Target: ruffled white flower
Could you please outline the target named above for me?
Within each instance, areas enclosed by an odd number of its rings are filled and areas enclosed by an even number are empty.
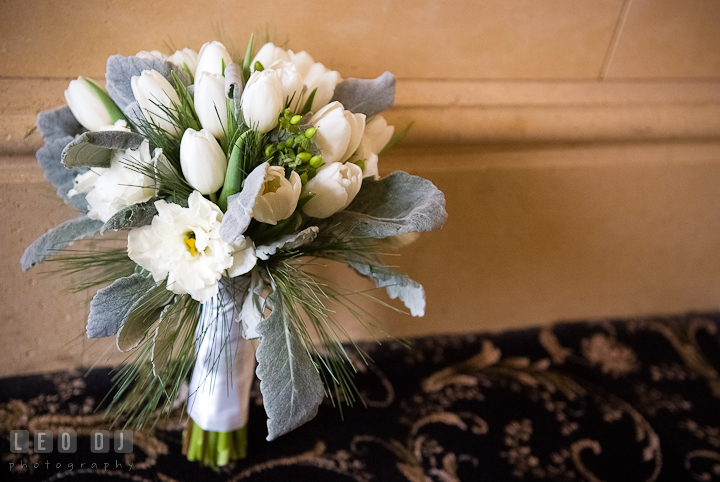
[[[278,221],[285,219],[292,215],[296,208],[302,187],[302,182],[299,175],[294,171],[291,172],[289,180],[285,178],[285,171],[283,167],[277,166],[272,166],[268,168],[263,189],[256,199],[253,211],[253,217],[258,221],[272,225],[276,225]]]
[[[96,168],[77,177],[73,195],[82,192],[88,192],[86,197],[89,207],[88,217],[106,222],[116,213],[127,206],[149,200],[155,193],[153,180],[131,168],[126,167],[127,163],[137,163],[152,164],[148,142],[144,140],[139,149],[129,149],[125,151],[115,151],[111,159],[111,165],[109,169]],[[88,189],[92,183],[92,189]]]
[[[332,163],[321,168],[314,177],[302,188],[302,194],[307,195],[313,192],[314,196],[302,208],[306,215],[316,218],[326,218],[337,212],[346,209],[357,195],[362,185],[362,171],[360,167],[349,162],[344,164],[340,163]]]
[[[91,192],[94,189],[96,181],[101,175],[109,170],[109,168],[103,168],[95,167],[84,173],[77,175],[74,180],[74,187],[68,191],[68,198],[71,198],[79,194]]]
[[[245,274],[254,268],[257,262],[257,258],[255,252],[255,246],[253,242],[249,237],[242,236],[231,244],[234,250],[233,253],[233,265],[227,270],[227,274],[230,278]]]
[[[344,109],[341,103],[336,101],[324,107],[310,118],[310,123],[318,128],[315,140],[322,153],[322,158],[326,165],[336,162],[345,162],[357,149],[363,136],[365,128],[365,115],[359,113],[355,114]]]
[[[378,155],[391,139],[394,132],[394,126],[389,126],[383,116],[377,115],[369,122],[365,126],[363,137],[358,148],[348,161],[353,162],[360,160],[364,161],[363,177],[368,177],[379,178],[378,165]]]
[[[128,256],[140,266],[151,272],[155,282],[167,278],[167,288],[177,294],[188,294],[197,301],[204,302],[218,294],[218,283],[224,271],[233,266],[233,247],[221,239],[220,230],[223,213],[215,204],[207,200],[195,190],[188,199],[188,209],[162,200],[155,203],[158,212],[150,225],[131,230],[128,237]]]

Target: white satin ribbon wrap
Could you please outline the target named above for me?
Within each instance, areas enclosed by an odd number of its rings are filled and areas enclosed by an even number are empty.
[[[218,306],[218,296],[205,303],[195,336],[200,340],[197,350],[197,359],[190,386],[188,404],[188,413],[198,426],[206,431],[227,432],[237,430],[246,425],[248,418],[249,396],[254,377],[255,361],[255,350],[251,342],[242,337],[242,327],[237,318],[235,304],[230,296],[221,285],[219,297],[223,299],[222,306]],[[245,290],[236,292],[240,296],[244,296]]]

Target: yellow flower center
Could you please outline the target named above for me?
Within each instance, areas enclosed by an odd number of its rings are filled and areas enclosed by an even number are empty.
[[[281,178],[277,177],[265,183],[264,193],[276,192],[281,186]]]
[[[190,252],[192,257],[195,257],[196,253],[195,241],[197,241],[193,238],[189,238],[184,240],[184,242],[188,248]]]

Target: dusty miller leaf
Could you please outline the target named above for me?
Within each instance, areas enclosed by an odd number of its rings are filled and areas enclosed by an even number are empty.
[[[85,130],[75,118],[68,106],[63,106],[40,112],[37,118],[37,127],[46,142],[52,140],[69,136],[73,137],[79,134]]]
[[[339,101],[345,109],[355,113],[363,113],[369,118],[393,107],[395,96],[395,86],[396,80],[393,74],[386,72],[375,79],[364,79],[350,78],[343,81],[336,85],[332,101]]]
[[[414,176],[402,171],[397,171],[380,180],[364,179],[360,191],[349,207],[330,218],[330,225],[351,226],[351,235],[360,237],[383,238],[414,232],[428,231],[442,227],[447,217],[444,194],[431,182],[418,176]]]
[[[139,148],[144,138],[140,134],[121,131],[90,131],[82,134],[66,145],[61,154],[61,162],[66,168],[79,167],[99,167],[110,168],[114,149],[126,150]]]
[[[350,262],[350,266],[360,274],[374,281],[377,288],[385,288],[391,299],[399,298],[411,312],[412,316],[420,317],[424,316],[426,302],[424,290],[422,285],[399,273],[380,270],[373,270],[372,267],[364,263],[356,262]]]
[[[145,202],[133,204],[122,209],[113,215],[103,226],[101,230],[101,234],[108,230],[116,231],[118,230],[135,228],[145,226],[151,224],[153,217],[158,213],[154,203],[157,199],[153,198]]]
[[[258,365],[256,372],[260,381],[260,387],[266,412],[268,416],[268,442],[287,433],[315,417],[324,395],[322,383],[319,375],[291,322],[286,318],[282,305],[275,299],[273,303],[274,309],[270,317],[260,322],[256,328],[261,338],[256,354]]]
[[[51,229],[34,241],[31,245],[27,247],[21,259],[21,266],[24,271],[43,261],[48,257],[57,253],[57,251],[70,245],[76,241],[96,234],[102,226],[102,222],[97,220],[92,220],[83,215],[77,218],[66,221]]]
[[[223,240],[228,243],[232,243],[238,239],[242,235],[249,225],[251,220],[255,202],[259,194],[263,188],[265,178],[269,165],[268,163],[263,163],[254,169],[245,179],[242,191],[233,195],[228,198],[228,208],[223,218],[220,233]]]
[[[267,260],[277,252],[283,250],[292,250],[309,243],[316,238],[319,230],[317,226],[311,226],[297,233],[284,236],[268,245],[263,245],[256,248],[256,256],[260,259]]]
[[[115,101],[119,108],[125,112],[126,107],[135,100],[132,90],[131,83],[132,76],[140,76],[143,70],[155,70],[162,75],[173,85],[172,73],[173,71],[184,85],[190,85],[190,79],[187,73],[184,69],[172,63],[162,59],[144,59],[134,56],[126,57],[119,55],[112,55],[107,59],[106,76],[106,89],[111,98]]]
[[[155,282],[151,276],[145,276],[141,274],[134,274],[130,276],[117,279],[109,286],[98,291],[90,304],[90,310],[86,330],[88,338],[98,338],[116,335],[128,315],[137,302],[151,289],[155,286]]]
[[[56,189],[57,195],[63,199],[65,203],[71,204],[75,209],[83,213],[87,212],[87,202],[85,198],[86,194],[78,194],[72,197],[68,197],[68,193],[74,186],[74,180],[76,176],[87,171],[87,168],[79,168],[67,169],[61,162],[61,154],[65,146],[74,139],[68,136],[66,137],[58,137],[50,140],[46,139],[45,145],[36,152],[36,156],[39,166],[44,170],[44,178],[52,184]]]

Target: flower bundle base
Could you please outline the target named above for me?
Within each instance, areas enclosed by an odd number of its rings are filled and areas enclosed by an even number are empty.
[[[314,418],[325,395],[352,403],[356,368],[341,341],[347,332],[335,313],[342,306],[365,327],[378,325],[372,315],[353,300],[369,298],[386,305],[365,291],[348,291],[346,282],[328,280],[316,270],[325,261],[342,263],[403,303],[412,316],[424,316],[426,295],[421,285],[383,263],[381,256],[412,240],[413,234],[440,228],[447,217],[444,194],[428,180],[399,171],[380,179],[377,156],[401,138],[380,114],[394,105],[395,77],[387,71],[375,79],[344,79],[304,51],[296,53],[267,43],[254,54],[252,35],[244,56],[231,54],[220,42],[209,42],[197,53],[187,48],[168,56],[154,50],[131,56],[113,55],[108,59],[104,90],[85,77],[71,82],[65,97],[69,105],[39,113],[37,124],[46,144],[37,152],[38,162],[61,198],[80,214],[47,232],[28,247],[20,260],[24,271],[48,259],[57,263],[57,271],[78,275],[77,291],[99,287],[91,302],[86,331],[89,338],[115,337],[118,350],[128,353],[128,363],[120,367],[109,411],[133,428],[143,428],[170,411],[191,376],[187,400],[189,420],[183,443],[188,459],[219,467],[246,455],[250,386],[258,375],[270,442]],[[120,229],[127,231],[127,248],[111,248],[100,242],[89,250],[69,247],[80,240]]]
[[[218,467],[226,465],[233,461],[245,458],[247,453],[247,426],[231,432],[220,432],[206,431],[201,428],[190,418],[186,428],[183,432],[183,454],[191,461],[197,461],[207,467]]]

